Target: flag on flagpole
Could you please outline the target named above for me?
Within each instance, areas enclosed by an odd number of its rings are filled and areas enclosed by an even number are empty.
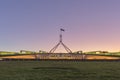
[[[65,30],[61,28],[60,30],[62,31],[66,31]]]

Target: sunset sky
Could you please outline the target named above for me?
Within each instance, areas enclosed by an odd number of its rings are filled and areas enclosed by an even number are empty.
[[[58,43],[59,39],[59,29],[62,28],[66,30],[63,34],[63,41],[73,52],[76,51],[80,50],[85,51],[94,51],[98,50],[113,51],[120,51],[120,0],[0,0],[0,51],[16,51],[25,50],[36,51],[41,50],[48,51],[52,48]],[[60,52],[64,51],[62,48],[61,50],[57,50]]]

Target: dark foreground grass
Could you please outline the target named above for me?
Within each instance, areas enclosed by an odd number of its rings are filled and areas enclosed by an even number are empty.
[[[2,61],[4,62],[0,62],[0,80],[119,80],[120,78],[120,62],[88,62],[82,62],[64,61],[32,61]]]

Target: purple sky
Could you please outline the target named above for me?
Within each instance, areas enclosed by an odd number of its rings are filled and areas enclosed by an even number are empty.
[[[29,50],[34,51],[43,50],[48,51],[58,43],[59,39],[59,30],[61,26],[66,30],[63,34],[63,41],[73,52],[76,51],[80,50],[87,51],[102,50],[113,51],[120,51],[120,4],[120,0],[0,0],[0,51],[10,51]],[[64,51],[62,48],[61,50],[57,50],[60,51]]]

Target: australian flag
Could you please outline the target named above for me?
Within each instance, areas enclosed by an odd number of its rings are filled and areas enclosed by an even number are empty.
[[[62,31],[66,31],[65,30],[61,28],[60,30]]]

